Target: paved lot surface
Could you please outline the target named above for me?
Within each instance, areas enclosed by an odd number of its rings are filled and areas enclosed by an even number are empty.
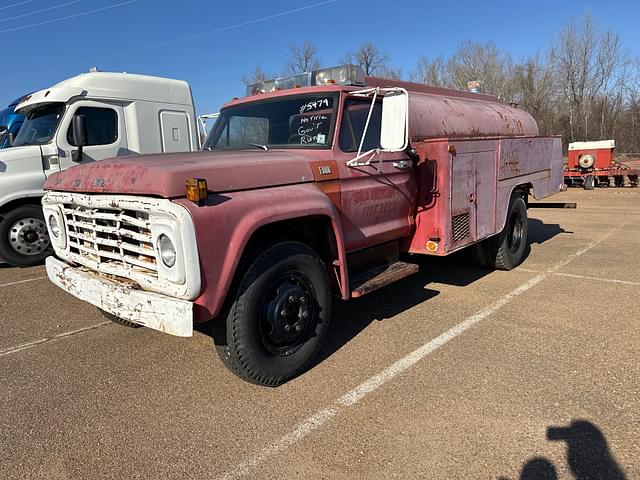
[[[464,257],[421,260],[421,273],[357,301],[336,305],[331,341],[321,362],[305,375],[275,390],[245,384],[222,368],[208,336],[199,332],[191,339],[179,339],[144,329],[129,329],[105,322],[94,308],[74,300],[48,283],[42,267],[15,269],[0,265],[0,479],[72,479],[361,478],[626,479],[640,478],[640,190],[601,189],[591,192],[571,189],[553,200],[579,202],[578,210],[530,210],[530,257],[513,272],[489,272],[470,266]]]

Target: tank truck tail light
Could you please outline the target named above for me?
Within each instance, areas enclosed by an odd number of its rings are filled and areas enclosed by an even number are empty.
[[[191,178],[186,180],[185,184],[186,188],[186,193],[187,199],[201,206],[205,203],[204,202],[208,196],[208,189],[206,180],[201,178]]]

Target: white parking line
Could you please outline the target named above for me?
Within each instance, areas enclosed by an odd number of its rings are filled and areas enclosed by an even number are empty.
[[[231,480],[247,476],[251,471],[255,467],[304,438],[344,411],[349,407],[355,405],[368,395],[407,370],[428,355],[488,317],[510,302],[530,289],[564,266],[601,243],[624,226],[621,225],[563,260],[544,272],[537,275],[491,304],[434,339],[421,346],[393,364],[365,381],[345,394],[332,404],[318,411],[301,422],[291,431],[273,443],[265,447],[249,458],[228,470],[217,478]]]
[[[565,273],[556,272],[554,275],[567,277],[581,279],[589,280],[606,282],[624,285],[635,286],[640,286],[640,282],[635,282],[604,278],[580,275]]]
[[[598,277],[587,276],[583,275],[573,274],[558,272],[553,272],[553,275],[558,276],[562,276],[572,278],[588,280],[619,284],[623,285],[636,286],[640,286],[640,282],[636,282],[613,279]],[[518,267],[518,271],[528,273],[539,273],[539,271],[530,269],[522,268]]]
[[[80,333],[99,328],[113,323],[111,321],[106,321],[66,332],[60,333],[52,337],[40,339],[29,342],[2,350],[0,350],[0,357],[20,352],[38,345],[55,341]]]
[[[0,283],[0,288],[12,286],[27,283],[44,279],[48,278],[45,276],[40,276],[42,277],[31,278],[33,279],[28,279],[1,284]]]

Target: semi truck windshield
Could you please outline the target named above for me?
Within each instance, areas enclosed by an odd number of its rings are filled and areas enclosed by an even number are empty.
[[[211,150],[223,150],[255,148],[255,145],[278,148],[327,148],[331,145],[337,98],[336,96],[297,96],[236,106],[224,109],[213,128],[204,148]]]
[[[12,146],[35,145],[43,145],[47,143],[51,140],[55,133],[64,111],[64,104],[60,103],[50,104],[35,109],[29,112]]]

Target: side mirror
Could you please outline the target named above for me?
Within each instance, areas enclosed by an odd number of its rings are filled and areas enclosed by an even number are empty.
[[[78,147],[77,150],[72,152],[72,161],[77,162],[82,161],[83,155],[83,147],[88,146],[87,130],[86,117],[83,115],[74,115],[72,119],[72,136],[74,145]]]
[[[12,132],[8,134],[8,138],[9,146],[13,146],[15,142],[16,136],[16,134]]]
[[[72,136],[75,146],[80,147],[87,146],[88,142],[87,135],[87,130],[86,117],[83,115],[74,115],[72,119]]]
[[[382,105],[381,139],[380,144],[383,151],[404,151],[408,145],[408,92],[403,89],[396,89],[387,92],[383,98]]]

